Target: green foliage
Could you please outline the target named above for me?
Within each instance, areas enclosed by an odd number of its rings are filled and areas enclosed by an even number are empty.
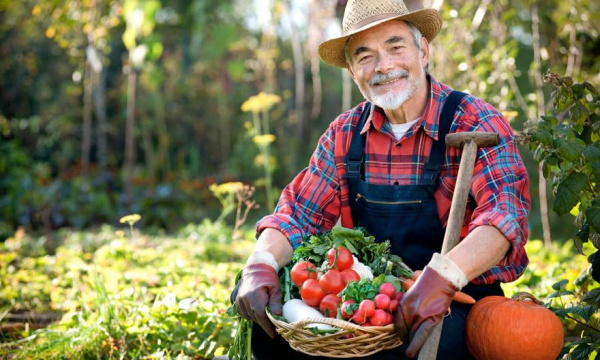
[[[523,135],[534,151],[535,159],[542,163],[544,175],[552,180],[552,184],[555,195],[554,210],[559,215],[570,213],[575,216],[575,224],[578,229],[574,242],[576,250],[583,254],[584,244],[593,250],[587,258],[590,266],[572,282],[576,288],[567,290],[568,280],[561,280],[553,285],[554,292],[549,295],[556,314],[562,318],[571,320],[583,327],[578,340],[566,346],[562,353],[569,354],[570,359],[586,359],[592,354],[596,354],[600,348],[599,310],[600,306],[597,287],[600,280],[600,194],[597,189],[600,178],[600,105],[600,96],[597,88],[587,82],[577,83],[570,77],[561,77],[556,74],[548,72],[545,79],[553,86],[552,99],[556,113],[551,116],[542,116],[540,120],[528,123]],[[573,298],[564,303],[563,298]]]
[[[0,336],[0,356],[21,359],[73,358],[96,359],[143,358],[147,357],[170,358],[185,356],[203,359],[226,353],[231,346],[237,327],[237,319],[225,316],[235,274],[241,267],[251,249],[253,232],[244,233],[244,238],[235,242],[220,243],[215,233],[232,234],[223,227],[210,227],[207,222],[197,227],[189,226],[176,237],[160,237],[150,238],[134,230],[133,237],[125,237],[130,232],[106,227],[100,233],[60,233],[64,238],[64,244],[57,249],[55,255],[31,254],[27,253],[38,240],[23,234],[18,238],[9,238],[0,248],[0,308],[8,308],[13,312],[33,311],[37,312],[52,311],[63,315],[59,322],[40,330],[25,330],[8,338],[6,333]],[[212,235],[200,239],[198,234],[210,231]],[[218,253],[216,261],[213,252],[216,248]]]
[[[553,86],[552,99],[557,116],[542,116],[540,120],[527,124],[524,135],[534,152],[535,159],[543,164],[543,171],[545,176],[552,179],[552,183],[555,194],[554,211],[560,215],[571,213],[576,216],[576,224],[579,229],[577,237],[579,243],[590,241],[598,248],[600,244],[597,240],[600,229],[600,196],[597,185],[600,180],[600,113],[600,97],[597,89],[588,82],[576,83],[569,77],[561,78],[557,74],[547,73],[546,80]]]

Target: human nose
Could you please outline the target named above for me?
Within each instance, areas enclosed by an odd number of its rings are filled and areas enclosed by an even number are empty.
[[[387,73],[391,70],[393,69],[393,65],[392,56],[391,56],[387,54],[383,53],[378,55],[376,64],[375,71],[381,73]]]

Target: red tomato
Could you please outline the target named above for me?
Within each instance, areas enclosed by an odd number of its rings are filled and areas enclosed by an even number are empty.
[[[301,287],[304,282],[305,281],[310,278],[317,279],[317,270],[315,265],[309,261],[300,261],[293,266],[290,273],[291,279],[296,286]]]
[[[386,310],[389,308],[391,299],[388,295],[384,294],[379,294],[374,297],[374,299],[375,305],[377,309],[381,309]]]
[[[318,281],[315,279],[307,279],[302,285],[300,292],[302,300],[308,305],[314,307],[318,307],[321,301],[325,295],[325,292],[321,288]]]
[[[342,303],[342,304],[340,308],[341,315],[346,319],[350,319],[356,311],[358,307],[358,304],[354,303],[356,302],[352,300],[347,300]]]
[[[346,285],[351,282],[354,281],[359,281],[360,279],[360,275],[355,271],[349,268],[342,270],[341,273],[342,277]]]
[[[336,269],[330,269],[320,278],[318,282],[321,287],[326,294],[337,294],[345,288],[345,284],[342,277],[341,273]]]
[[[327,252],[327,256],[328,262],[330,266],[335,267],[340,271],[349,268],[353,265],[354,261],[351,252],[347,248],[341,247],[332,248]]]
[[[373,326],[384,326],[392,323],[393,319],[392,315],[384,310],[380,309],[377,309],[373,315],[369,317],[369,320]]]
[[[341,302],[341,298],[334,294],[328,294],[324,296],[319,305],[319,309],[324,316],[334,318],[337,316],[337,311],[339,306]]]
[[[396,293],[396,290],[393,284],[389,283],[384,283],[380,285],[379,289],[379,293],[389,295],[387,296],[391,298],[390,299],[394,298]]]
[[[375,308],[375,303],[371,300],[365,299],[359,304],[358,313],[368,318],[374,314],[376,309]]]

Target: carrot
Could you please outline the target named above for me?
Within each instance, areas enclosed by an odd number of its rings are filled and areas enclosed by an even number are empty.
[[[415,280],[409,279],[401,279],[400,281],[402,286],[406,292],[408,290],[415,282]]]
[[[476,300],[469,295],[461,291],[457,291],[452,299],[455,301],[466,304],[475,304]],[[418,270],[413,272],[412,279],[401,279],[401,284],[403,288],[407,291],[412,287],[416,280],[420,275],[422,271]]]
[[[422,271],[423,270],[417,270],[413,271],[411,279],[416,281],[417,278],[421,275]]]
[[[453,299],[455,301],[466,304],[475,304],[476,302],[476,300],[474,298],[467,294],[461,291],[457,291],[454,296]]]

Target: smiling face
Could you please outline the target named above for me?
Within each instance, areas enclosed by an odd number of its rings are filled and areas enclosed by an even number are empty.
[[[394,110],[399,108],[414,97],[417,92],[427,88],[426,72],[424,68],[428,62],[428,42],[423,38],[419,40],[420,50],[417,45],[409,27],[406,22],[399,20],[392,20],[352,36],[347,43],[347,53],[349,60],[349,69],[351,76],[365,98],[381,108],[388,110]],[[419,93],[426,95],[426,90]]]

